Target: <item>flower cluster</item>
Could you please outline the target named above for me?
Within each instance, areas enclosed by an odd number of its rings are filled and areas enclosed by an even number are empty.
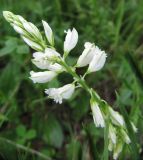
[[[106,59],[106,53],[97,47],[94,43],[86,42],[84,45],[84,49],[82,53],[79,57],[75,66],[69,66],[66,62],[66,58],[71,50],[75,47],[78,41],[78,33],[75,28],[65,31],[66,35],[65,40],[63,46],[63,55],[57,52],[54,46],[54,35],[52,29],[46,21],[42,21],[44,29],[45,35],[44,39],[37,27],[32,23],[27,21],[22,17],[18,15],[14,15],[12,12],[4,11],[3,14],[5,18],[21,36],[24,41],[31,47],[37,51],[33,55],[32,63],[40,69],[45,71],[36,72],[32,71],[30,73],[30,79],[35,83],[45,83],[50,81],[60,74],[62,72],[66,72],[72,75],[74,80],[72,84],[67,84],[59,88],[53,88],[45,89],[45,93],[52,99],[57,103],[62,103],[63,99],[69,99],[73,94],[75,90],[76,86],[79,86],[86,90],[91,96],[90,105],[91,103],[91,109],[93,116],[94,122],[96,127],[103,127],[101,128],[109,127],[108,139],[109,143],[108,147],[109,151],[113,151],[113,158],[117,159],[119,154],[122,150],[124,143],[128,144],[130,143],[130,139],[127,133],[126,125],[124,120],[122,116],[118,112],[113,110],[105,101],[101,99],[97,93],[86,84],[85,77],[89,73],[98,71],[104,66]],[[84,67],[88,66],[86,71],[83,77],[78,75],[76,72],[76,68],[80,67]],[[137,130],[133,123],[132,124],[133,128],[136,133],[136,129]]]

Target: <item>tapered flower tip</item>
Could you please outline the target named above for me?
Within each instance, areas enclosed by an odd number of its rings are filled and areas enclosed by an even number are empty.
[[[72,29],[68,29],[68,32],[67,30],[66,35],[64,43],[64,52],[65,52],[69,53],[76,45],[78,41],[78,33],[76,29],[74,28],[71,30]]]
[[[8,11],[3,11],[3,15],[6,20],[11,23],[13,20],[13,18],[14,14],[12,12]]]

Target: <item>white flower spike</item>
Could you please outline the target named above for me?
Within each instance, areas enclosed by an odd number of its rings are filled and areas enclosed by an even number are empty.
[[[35,83],[45,83],[51,81],[55,76],[56,78],[57,73],[53,71],[51,71],[37,72],[31,71],[30,73],[31,77],[28,77]]]
[[[46,37],[49,43],[53,46],[54,46],[54,38],[52,30],[48,23],[46,21],[42,20],[43,25]]]
[[[67,30],[66,35],[64,43],[64,52],[67,54],[75,47],[78,41],[78,33],[74,27],[72,30],[68,29],[68,32]]]
[[[73,94],[75,89],[75,85],[73,84],[68,84],[64,86],[59,88],[53,88],[47,89],[46,88],[45,93],[49,95],[50,98],[54,99],[55,102],[61,104],[63,99],[69,99],[72,95]]]
[[[103,127],[101,128],[105,127],[105,124],[104,120],[103,115],[97,103],[97,102],[91,100],[91,107],[93,116],[94,122],[97,128],[98,127]]]
[[[106,60],[106,56],[107,57],[105,52],[100,50],[96,45],[96,47],[94,51],[95,53],[93,58],[89,65],[88,72],[91,73],[89,72],[94,72],[100,70],[104,65]]]

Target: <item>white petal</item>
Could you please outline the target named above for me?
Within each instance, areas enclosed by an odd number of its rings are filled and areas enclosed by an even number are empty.
[[[64,52],[69,53],[76,45],[78,41],[78,33],[74,27],[71,32],[70,28],[69,30],[68,28],[67,34],[65,38],[64,45]]]
[[[72,95],[74,93],[75,87],[73,84],[68,84],[60,88],[59,92],[60,92],[64,100],[65,99],[69,99]]]
[[[86,42],[84,46],[85,46],[85,48],[81,55],[80,56],[77,62],[77,67],[83,67],[89,64],[93,58],[95,54],[95,48],[94,44],[90,43],[91,42]]]
[[[46,37],[50,44],[53,45],[53,33],[51,28],[47,22],[42,20],[42,22],[43,24]]]
[[[33,80],[34,83],[43,83],[51,81],[57,74],[55,72],[51,71],[39,72],[35,72],[31,71],[30,74],[31,75],[30,79]]]
[[[63,71],[63,67],[57,63],[53,63],[55,64],[51,64],[46,68],[49,70],[57,72]]]
[[[99,70],[104,66],[106,59],[106,54],[103,50],[102,52],[98,47],[96,47],[95,52],[95,54],[92,60],[89,65],[88,71],[90,72],[94,72]]]
[[[97,103],[96,102],[92,102],[91,105],[91,107],[93,115],[94,122],[97,128],[98,127],[103,127],[101,128],[105,127],[105,124],[103,116],[101,111]]]
[[[46,48],[45,51],[46,56],[49,58],[60,57],[60,54],[56,51],[50,48]]]

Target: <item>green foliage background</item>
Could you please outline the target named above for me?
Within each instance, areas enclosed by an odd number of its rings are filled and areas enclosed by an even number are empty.
[[[50,25],[55,33],[56,45],[59,50],[62,54],[62,49],[64,37],[64,29],[75,27],[79,33],[79,41],[77,47],[72,51],[68,60],[70,64],[74,64],[84,48],[83,44],[87,41],[93,42],[108,53],[107,63],[102,70],[87,77],[88,84],[94,88],[101,96],[118,111],[126,109],[128,116],[134,122],[138,129],[138,133],[134,137],[134,141],[140,151],[138,154],[141,160],[143,155],[142,151],[143,139],[143,127],[142,123],[143,117],[143,26],[143,0],[137,0],[74,0],[0,0],[0,159],[15,160],[26,160],[30,159],[39,160],[45,159],[62,160],[95,160],[102,159],[103,148],[104,144],[103,137],[103,130],[96,128],[93,122],[89,102],[89,96],[82,90],[77,90],[74,95],[69,101],[65,101],[62,105],[56,104],[51,100],[49,100],[43,92],[44,88],[62,86],[63,84],[71,82],[71,77],[66,74],[64,74],[48,84],[33,84],[29,78],[29,70],[38,70],[31,62],[32,50],[26,46],[19,36],[2,17],[2,10],[9,10],[16,14],[22,15],[26,19],[35,24],[43,31],[41,20],[46,20]],[[138,159],[131,155],[135,152],[130,146],[124,146],[123,152],[121,153],[120,160],[133,159]],[[81,75],[85,70],[80,68],[77,72]],[[118,97],[116,95],[117,91]]]

